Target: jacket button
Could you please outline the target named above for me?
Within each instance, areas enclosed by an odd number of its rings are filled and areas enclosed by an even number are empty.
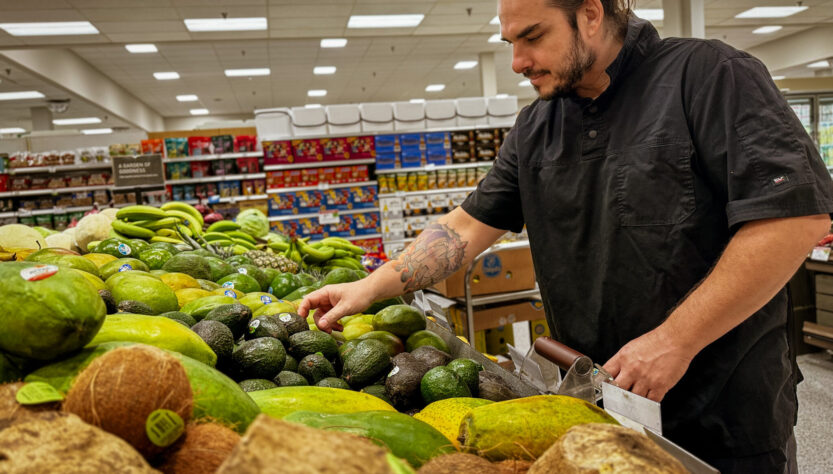
[[[588,134],[589,138],[593,139],[597,137],[597,133],[598,134],[596,130],[592,130],[588,132]]]
[[[592,106],[589,108],[589,112],[592,114],[594,114],[598,112],[598,110],[597,106]]]

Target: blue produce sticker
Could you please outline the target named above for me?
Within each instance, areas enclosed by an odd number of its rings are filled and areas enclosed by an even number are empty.
[[[120,266],[118,271],[121,272],[133,270],[133,267],[129,264],[124,264]]]
[[[267,291],[267,292],[271,294],[272,292],[273,294],[273,290],[272,286],[270,286]]]
[[[229,281],[222,284],[222,287],[226,288],[230,288],[233,289],[234,287],[234,282],[230,281]]]
[[[133,252],[132,251],[131,247],[126,244],[122,243],[120,243],[117,248],[118,252],[121,254],[126,256],[131,254]]]
[[[265,305],[269,304],[273,302],[272,298],[266,295],[262,295],[260,299],[263,304]]]
[[[234,291],[230,290],[226,290],[224,293],[226,296],[231,297],[236,299],[237,298],[237,294]]]
[[[500,259],[497,255],[493,254],[488,254],[483,260],[482,266],[485,276],[490,277],[494,277],[499,276],[502,270],[502,263]]]
[[[239,268],[237,269],[238,273],[242,274],[247,275],[248,273],[246,268]]]

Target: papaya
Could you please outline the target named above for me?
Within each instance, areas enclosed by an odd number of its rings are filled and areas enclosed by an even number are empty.
[[[389,411],[396,412],[394,408],[380,399],[369,394],[336,388],[309,386],[288,386],[248,393],[262,412],[275,418],[282,419],[291,413],[297,411],[309,411],[334,414],[341,413],[351,413],[363,411]]]
[[[192,358],[173,351],[168,351],[182,363],[192,388],[193,396],[193,410],[192,419],[210,418],[242,433],[260,412],[253,400],[232,380],[217,370]],[[136,345],[131,342],[107,342],[83,350],[70,358],[42,367],[25,377],[25,382],[45,382],[64,394],[67,393],[78,374],[99,356],[115,348]]]
[[[236,299],[225,295],[213,295],[200,298],[192,301],[183,306],[180,311],[193,317],[196,321],[200,321],[212,310],[219,306],[236,303]]]
[[[618,424],[614,418],[599,408],[581,399],[560,395],[540,395],[493,403],[474,408],[466,414],[460,425],[459,441],[464,449],[487,458],[492,461],[500,461],[508,459],[536,460],[572,426],[588,423],[603,423]]]
[[[86,347],[91,347],[106,342],[120,341],[142,343],[184,354],[212,367],[216,364],[217,356],[205,342],[195,333],[181,324],[169,318],[123,313],[107,316],[100,330]]]
[[[99,278],[99,269],[93,262],[88,259],[84,258],[75,252],[69,250],[57,248],[44,248],[28,255],[24,260],[32,262],[52,264],[64,267],[68,267],[87,272]]]
[[[285,417],[285,421],[303,424],[314,428],[347,432],[368,438],[374,442],[388,448],[395,456],[406,459],[412,466],[417,468],[434,457],[457,451],[444,435],[429,425],[402,413],[386,411],[371,411],[343,414],[326,414],[307,411],[297,411]]]
[[[418,413],[414,415],[414,418],[427,423],[442,433],[458,448],[460,447],[458,439],[460,424],[464,417],[473,409],[493,402],[488,400],[476,398],[463,397],[439,400],[428,405]]]

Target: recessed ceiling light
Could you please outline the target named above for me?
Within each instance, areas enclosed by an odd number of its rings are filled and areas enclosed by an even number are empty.
[[[157,47],[153,44],[128,44],[124,47],[131,53],[153,53],[158,52]]]
[[[13,127],[15,128],[0,128],[0,134],[12,134],[25,133],[26,131],[25,129],[21,128]]]
[[[489,43],[502,43],[504,42],[500,34],[496,32],[496,34],[491,35],[488,40]]]
[[[519,86],[523,87],[527,87],[531,86],[531,81],[527,79],[528,80],[523,80],[518,83]]]
[[[208,115],[209,113],[208,109],[202,108],[200,109],[191,109],[190,112],[191,115]]]
[[[316,66],[318,67],[314,67],[313,73],[316,75],[330,75],[335,73],[337,68],[334,66]]]
[[[323,97],[327,95],[327,91],[325,90],[308,90],[307,96],[312,97]]]
[[[495,97],[499,99],[506,98],[510,97],[509,96],[508,94],[504,93],[499,93],[501,94],[497,94]]]
[[[808,10],[808,6],[776,6],[772,7],[755,7],[745,11],[736,15],[735,18],[778,18],[787,17],[803,11]]]
[[[268,25],[266,17],[254,17],[252,18],[215,18],[185,19],[184,22],[187,29],[192,32],[227,31],[249,31],[266,30]]]
[[[109,134],[113,132],[112,128],[99,128],[97,129],[85,129],[81,130],[82,133],[86,135],[90,135]]]
[[[413,98],[415,99],[410,99],[410,101],[408,102],[417,104],[420,103],[425,103],[425,99],[419,98]]]
[[[348,24],[348,28],[390,28],[415,27],[419,25],[424,18],[424,14],[403,14],[399,15],[352,15],[349,19]]]
[[[498,16],[497,15],[491,19],[489,23],[491,25],[500,25],[500,20]]]
[[[635,15],[640,18],[651,21],[660,21],[664,19],[664,9],[635,9],[634,12]]]
[[[96,124],[102,122],[100,118],[96,117],[88,117],[84,118],[60,119],[53,120],[52,123],[56,125],[73,125]]]
[[[320,104],[314,103],[312,104],[306,104],[305,107],[306,108],[312,109],[317,108],[322,108],[322,105]]]
[[[191,94],[188,94],[184,95],[177,95],[176,97],[177,101],[182,102],[189,102],[198,101],[198,96],[196,95]]]
[[[478,62],[479,61],[459,61],[454,65],[454,69],[459,70],[471,69],[477,66]]]
[[[776,32],[782,29],[783,27],[779,25],[775,25],[771,26],[764,26],[757,28],[752,32],[755,34],[768,34]]]
[[[782,75],[777,75],[779,76],[772,76],[772,79],[775,81],[782,80],[786,78],[786,77]]]
[[[13,36],[45,36],[68,35],[82,35],[99,34],[99,31],[89,21],[80,21],[78,22],[42,22],[20,23],[4,23],[0,24],[0,29],[4,30],[9,34]]]
[[[428,85],[425,89],[425,91],[430,92],[437,92],[441,91],[445,89],[445,84],[430,84],[432,85]]]
[[[35,91],[21,91],[19,92],[6,92],[0,93],[0,101],[9,100],[16,100],[35,99],[44,98],[45,96],[41,92]]]
[[[177,72],[156,72],[152,74],[154,75],[154,77],[158,80],[173,80],[181,78]]]
[[[814,62],[807,65],[808,68],[829,68],[830,64],[828,60],[822,60],[820,61]]]
[[[320,48],[342,48],[346,46],[348,40],[343,38],[329,38],[320,40]]]
[[[266,76],[271,74],[270,68],[249,68],[247,69],[226,69],[224,74],[228,77],[238,77],[261,76]]]

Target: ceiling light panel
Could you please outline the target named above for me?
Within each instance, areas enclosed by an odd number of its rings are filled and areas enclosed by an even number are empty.
[[[60,119],[53,120],[52,123],[56,125],[75,125],[96,124],[102,122],[100,118],[96,117],[86,117],[82,118]]]
[[[310,97],[323,97],[327,95],[327,91],[325,90],[308,90],[307,95]]]
[[[263,76],[267,76],[271,74],[270,68],[249,68],[247,69],[226,69],[224,74],[228,77],[240,77]]]
[[[86,135],[92,135],[109,134],[113,132],[112,128],[100,128],[96,129],[84,129],[80,132]]]
[[[180,78],[179,74],[176,72],[169,71],[171,72],[157,72],[153,73],[154,78],[158,80],[175,80]]]
[[[825,60],[821,60],[821,61],[814,62],[807,65],[808,68],[820,69],[821,68],[827,68],[831,67],[829,61]]]
[[[664,9],[634,9],[634,14],[638,17],[650,21],[662,21],[664,18]]]
[[[25,129],[16,127],[12,127],[14,128],[0,128],[0,134],[12,134],[25,133],[26,131]]]
[[[188,30],[192,32],[206,32],[229,31],[258,31],[267,29],[268,23],[266,17],[255,17],[253,18],[214,18],[192,19],[185,19],[184,22]]]
[[[441,91],[445,89],[445,84],[430,84],[432,85],[428,85],[425,89],[425,91],[430,92],[437,92]]]
[[[501,35],[498,33],[491,35],[489,39],[488,40],[489,43],[501,43],[505,42],[502,39]]]
[[[0,93],[0,101],[17,100],[38,99],[46,97],[41,92],[35,91],[20,91],[18,92],[6,92]]]
[[[477,66],[478,65],[478,61],[459,61],[454,65],[454,69],[458,70],[462,70],[471,69]]]
[[[159,51],[154,44],[128,44],[124,46],[128,52],[136,54],[139,53],[155,53]]]
[[[190,114],[195,116],[200,115],[208,115],[209,113],[208,109],[200,108],[202,109],[192,109],[190,110]]]
[[[177,101],[182,102],[191,102],[198,101],[198,96],[196,95],[190,94],[187,94],[183,95],[177,95],[176,97]]]
[[[779,18],[788,17],[808,9],[807,6],[770,6],[765,7],[755,7],[738,14],[734,17],[739,19],[758,18]]]
[[[345,47],[348,41],[347,39],[339,38],[329,38],[320,40],[320,48],[341,48]]]
[[[352,15],[349,19],[348,24],[348,28],[396,28],[417,27],[422,21],[425,15],[421,14],[405,14],[401,15]]]
[[[313,73],[316,75],[330,75],[335,73],[337,69],[335,66],[318,66],[313,68]]]
[[[783,27],[779,25],[774,25],[770,26],[764,26],[757,28],[752,32],[755,34],[770,34],[778,31],[782,29]]]
[[[71,35],[86,35],[99,34],[99,30],[88,21],[82,21],[78,22],[43,22],[21,23],[0,23],[0,29],[4,30],[9,34],[13,36],[48,36]]]

